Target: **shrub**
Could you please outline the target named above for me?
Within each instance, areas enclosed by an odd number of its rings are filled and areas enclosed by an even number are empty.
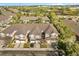
[[[24,43],[23,48],[30,48],[30,43]]]
[[[48,46],[47,42],[41,42],[40,44],[40,48],[47,48]]]
[[[50,13],[50,19],[51,19],[51,23],[55,26],[59,33],[60,33],[58,38],[59,40],[58,40],[58,48],[61,49],[65,52],[65,55],[79,55],[79,52],[78,52],[78,46],[76,47],[77,44],[76,44],[76,42],[75,42],[75,38],[74,37],[75,37],[75,34],[71,31],[71,28],[69,28],[66,24],[65,25],[63,21],[64,19],[62,20],[58,18],[56,14],[52,12],[52,13]],[[76,44],[76,45],[75,44]],[[75,46],[74,45],[75,45]]]
[[[6,47],[9,48],[14,48],[15,44],[10,44]]]

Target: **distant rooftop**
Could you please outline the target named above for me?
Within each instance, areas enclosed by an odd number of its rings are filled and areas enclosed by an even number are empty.
[[[4,21],[9,19],[10,17],[7,15],[8,16],[0,15],[0,21]]]
[[[21,16],[21,18],[19,19],[24,20],[35,20],[39,19],[39,18],[43,20],[47,20],[50,21],[50,19],[46,16],[41,16],[43,17],[37,16],[38,17],[32,16]]]
[[[71,28],[71,29],[75,34],[79,36],[79,24],[75,22],[72,20],[64,20],[64,23]]]

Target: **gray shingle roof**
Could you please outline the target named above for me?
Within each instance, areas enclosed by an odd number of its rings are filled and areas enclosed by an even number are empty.
[[[38,18],[39,17],[30,16],[32,17],[21,16],[21,18],[19,19],[24,20],[37,20]]]
[[[57,33],[57,31],[54,27],[49,24],[17,24],[13,25],[3,31],[3,33],[7,34],[7,33],[11,34],[13,31],[17,31],[16,34],[16,35],[23,34],[25,35],[27,32],[28,31],[32,32],[30,34],[38,35],[36,34],[40,35],[42,31],[46,31],[45,32],[50,34],[50,33],[54,32]]]
[[[0,15],[0,21],[4,21],[9,19],[11,17],[7,16]]]
[[[30,16],[26,17],[28,16],[21,16],[21,18],[19,19],[24,20],[38,20],[36,19],[41,18],[43,20],[50,20],[47,16],[41,17]]]

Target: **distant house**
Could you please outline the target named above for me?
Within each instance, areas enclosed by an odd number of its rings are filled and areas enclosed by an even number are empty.
[[[58,15],[62,15],[63,13],[62,9],[59,9],[54,12]]]
[[[6,16],[14,16],[16,14],[11,12],[12,11],[2,11],[2,14]]]
[[[28,23],[32,21],[34,22],[35,21],[39,18],[38,17],[30,16],[29,17],[25,16],[21,16],[21,18],[19,18],[25,22],[23,23]]]
[[[20,11],[18,9],[12,8],[7,8],[6,10],[11,12],[14,13],[18,13]]]
[[[79,23],[77,23],[72,20],[64,20],[64,23],[71,28],[72,32],[74,32],[75,36],[76,36],[76,40],[78,40],[79,42]]]
[[[10,41],[11,37],[5,37],[3,36],[5,35],[1,34],[0,35],[4,35],[2,36],[0,36],[0,48],[3,48],[7,46],[7,45],[11,40]]]
[[[50,23],[50,19],[46,16],[45,16],[43,17],[42,18],[42,22],[45,23]]]
[[[36,43],[40,43],[41,40],[45,40],[48,44],[50,44],[54,42],[54,43],[57,42],[58,34],[58,33],[54,26],[50,24],[16,24],[14,25],[13,25],[2,31],[0,34],[1,37],[13,37],[16,39],[16,43],[24,43],[25,41],[28,42],[29,41],[31,43],[35,44]],[[15,31],[16,33],[15,32],[14,37],[13,34]]]
[[[0,26],[5,25],[9,23],[11,19],[15,14],[11,13],[12,12],[4,11],[6,12],[1,12],[4,14],[0,15]]]
[[[79,16],[66,16],[68,15],[64,16],[58,15],[59,18],[61,19],[61,18],[74,21],[75,22],[79,22]]]
[[[0,15],[0,25],[7,24],[8,24],[12,16],[10,16],[6,15],[8,16]]]
[[[21,18],[20,19],[24,21],[26,23],[31,23],[29,22],[35,23],[39,23],[37,22],[41,23],[39,22],[44,23],[50,23],[50,19],[46,16],[42,17],[37,16],[39,17],[31,16],[21,16]]]
[[[57,16],[60,18],[64,18],[64,23],[71,28],[72,32],[74,32],[77,40],[79,41],[79,16]]]

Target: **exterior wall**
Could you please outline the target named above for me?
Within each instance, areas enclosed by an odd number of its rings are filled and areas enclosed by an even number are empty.
[[[54,52],[56,51],[2,51],[4,52],[0,52],[0,56],[54,56],[59,55]]]
[[[48,48],[51,48],[51,40],[46,40],[48,45]]]
[[[5,41],[4,40],[0,40],[0,48],[1,48],[5,45]]]
[[[0,44],[3,46],[0,46],[1,47],[6,47],[6,45],[10,42],[11,38],[9,37],[2,37],[4,38],[0,38]]]

